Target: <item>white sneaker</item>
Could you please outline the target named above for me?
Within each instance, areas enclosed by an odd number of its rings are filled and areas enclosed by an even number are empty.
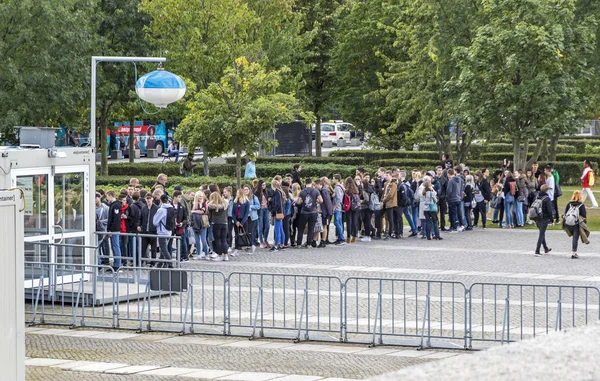
[[[229,254],[233,257],[235,257],[239,256],[239,253],[237,249],[235,250]],[[226,256],[227,258],[227,253]]]
[[[230,246],[228,249],[228,253],[231,253],[232,250]]]
[[[465,230],[464,226],[459,226],[458,229],[459,232],[463,232]]]
[[[196,258],[194,259],[199,260],[203,260],[207,259],[207,256],[203,254],[201,255],[196,256]]]
[[[361,237],[361,242],[371,242],[371,237],[363,237],[362,239]]]
[[[220,256],[215,253],[214,252],[211,256],[210,254],[210,258],[214,260],[215,259],[219,257]]]
[[[224,260],[222,256],[218,256],[217,254],[217,257],[212,260],[214,261],[218,261],[216,262],[221,261],[222,261]]]
[[[256,247],[254,244],[251,249],[251,253],[255,253]]]
[[[229,258],[227,254],[225,254],[224,257],[223,261],[224,260],[225,261],[229,261]]]

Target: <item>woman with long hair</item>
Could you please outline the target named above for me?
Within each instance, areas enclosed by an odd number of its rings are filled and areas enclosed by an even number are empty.
[[[296,247],[296,240],[298,225],[299,218],[298,218],[301,206],[297,204],[298,198],[301,191],[301,186],[297,183],[293,183],[292,186],[291,201],[292,201],[291,224],[291,236],[290,234],[291,247]]]
[[[259,211],[258,228],[258,236],[261,248],[269,248],[268,239],[270,225],[268,203],[268,198],[266,190],[266,184],[263,180],[259,180],[254,190],[254,195],[258,198],[261,207]]]
[[[439,231],[439,227],[437,213],[437,194],[433,188],[429,177],[427,175],[422,185],[422,193],[424,214],[425,218],[424,228],[424,234],[423,238],[438,240],[442,240]]]
[[[227,255],[229,248],[227,237],[228,223],[228,216],[229,202],[221,197],[220,192],[213,192],[210,196],[207,206],[209,213],[209,219],[213,227],[214,241],[214,254],[211,256],[213,260],[218,261],[228,260],[228,255]]]
[[[271,184],[272,194],[272,198],[270,212],[274,221],[274,242],[273,246],[269,251],[283,250],[284,242],[283,220],[284,212],[284,204],[286,200],[286,196],[281,187],[280,182],[276,180],[272,180]],[[283,218],[278,218],[279,215]]]
[[[579,258],[577,252],[578,246],[578,242],[580,238],[580,223],[585,222],[587,216],[582,194],[580,190],[575,190],[572,195],[570,202],[566,205],[565,214],[563,217],[563,222],[565,230],[572,236],[572,254],[571,258],[575,259]],[[589,243],[589,240],[584,242]]]
[[[250,203],[243,189],[237,189],[236,198],[234,199],[233,212],[234,219],[235,245],[235,250],[231,254],[232,257],[235,257],[239,255],[239,251],[242,247],[241,246],[240,239],[241,233],[245,232],[245,234],[248,234],[247,226],[248,226],[247,222],[249,215],[249,207]]]
[[[205,222],[209,222],[203,216],[208,216],[208,210],[204,192],[198,191],[194,194],[194,198],[190,218],[195,237],[197,255],[196,259],[200,260],[203,259],[209,259],[209,249],[207,239],[208,223],[205,227]],[[202,255],[200,253],[202,249]]]
[[[513,175],[510,171],[505,171],[505,179],[503,188],[504,198],[504,207],[506,224],[505,227],[508,228],[514,228],[515,222],[513,219],[513,206],[515,203],[515,198],[517,194],[517,184],[515,179]]]
[[[350,209],[346,213],[346,224],[347,234],[346,243],[355,243],[358,235],[358,228],[360,212],[360,207],[361,203],[360,201],[359,190],[354,179],[351,177],[347,177],[344,185],[346,194],[349,196],[351,205]]]

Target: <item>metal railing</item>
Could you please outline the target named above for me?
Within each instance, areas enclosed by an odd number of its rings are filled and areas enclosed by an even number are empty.
[[[142,238],[148,238],[157,240],[166,237],[155,234],[131,233],[109,232],[96,232],[95,234],[100,237],[100,241],[106,240],[110,251],[108,255],[98,250],[96,255],[97,263],[101,263],[102,259],[114,263],[116,258],[110,241],[109,236],[128,237],[132,237],[131,242],[132,248],[126,252],[123,248],[120,248],[121,252],[120,260],[122,261],[122,265],[126,267],[140,267],[147,266],[151,264],[162,264],[171,265],[176,268],[180,268],[181,252],[180,243],[183,237],[174,235],[167,238],[173,242],[170,247],[175,253],[171,260],[161,259],[155,256],[156,252],[151,254],[155,257],[148,257],[142,250]],[[97,249],[101,248],[100,242]]]
[[[296,340],[336,340],[374,345],[395,344],[410,345],[424,348],[435,347],[472,348],[474,342],[479,344],[512,342],[600,320],[600,291],[597,287],[554,285],[476,283],[467,288],[463,283],[446,281],[366,278],[353,277],[343,281],[339,278],[327,276],[235,272],[226,276],[223,272],[188,269],[156,269],[141,267],[120,268],[117,272],[110,266],[36,262],[25,262],[26,277],[34,283],[26,292],[26,321],[31,324],[61,324],[73,327],[96,327],[130,329],[140,331],[163,331],[259,337],[288,337]]]

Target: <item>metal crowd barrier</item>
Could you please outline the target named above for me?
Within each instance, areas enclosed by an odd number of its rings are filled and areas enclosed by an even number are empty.
[[[129,267],[143,267],[152,264],[170,264],[176,268],[180,268],[181,251],[180,242],[183,237],[174,235],[167,238],[174,241],[172,243],[171,249],[175,248],[175,254],[170,261],[168,260],[156,258],[147,258],[144,253],[141,252],[142,238],[149,238],[157,240],[157,250],[158,248],[158,238],[163,238],[165,237],[154,234],[130,233],[104,232],[94,232],[98,237],[102,237],[100,241],[107,239],[110,250],[110,255],[102,254],[99,249],[96,256],[98,264],[104,259],[114,263],[115,257],[108,236],[116,236],[133,237],[132,244],[132,251],[133,255],[129,255],[129,253],[125,253],[123,248],[121,248],[121,256],[122,266]],[[128,265],[129,261],[133,265]],[[98,246],[100,249],[100,244]]]
[[[32,286],[26,290],[26,321],[31,324],[56,324],[74,327],[93,327],[129,329],[140,332],[161,331],[246,336],[251,338],[266,337],[288,337],[297,340],[336,340],[374,345],[396,344],[417,346],[423,348],[433,347],[472,348],[474,342],[481,345],[516,341],[600,320],[600,291],[597,287],[553,285],[476,283],[467,288],[463,283],[446,281],[366,278],[352,277],[343,282],[339,278],[327,276],[235,272],[228,275],[218,271],[137,267],[122,268],[115,272],[111,266],[37,262],[25,262],[25,273]]]

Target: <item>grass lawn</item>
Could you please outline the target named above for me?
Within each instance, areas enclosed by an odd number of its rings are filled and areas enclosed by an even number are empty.
[[[585,204],[587,215],[587,225],[590,231],[600,231],[600,209],[591,209],[591,203],[589,199],[586,199]],[[581,187],[570,186],[561,188],[564,195],[558,199],[558,212],[562,219],[566,205],[570,201],[573,191],[577,190],[581,190]],[[593,187],[595,196],[597,201],[600,199],[600,189]],[[547,228],[549,230],[562,230],[560,225]],[[525,228],[530,229],[536,229],[535,225],[526,225]],[[498,225],[493,225],[494,227],[498,227]]]

